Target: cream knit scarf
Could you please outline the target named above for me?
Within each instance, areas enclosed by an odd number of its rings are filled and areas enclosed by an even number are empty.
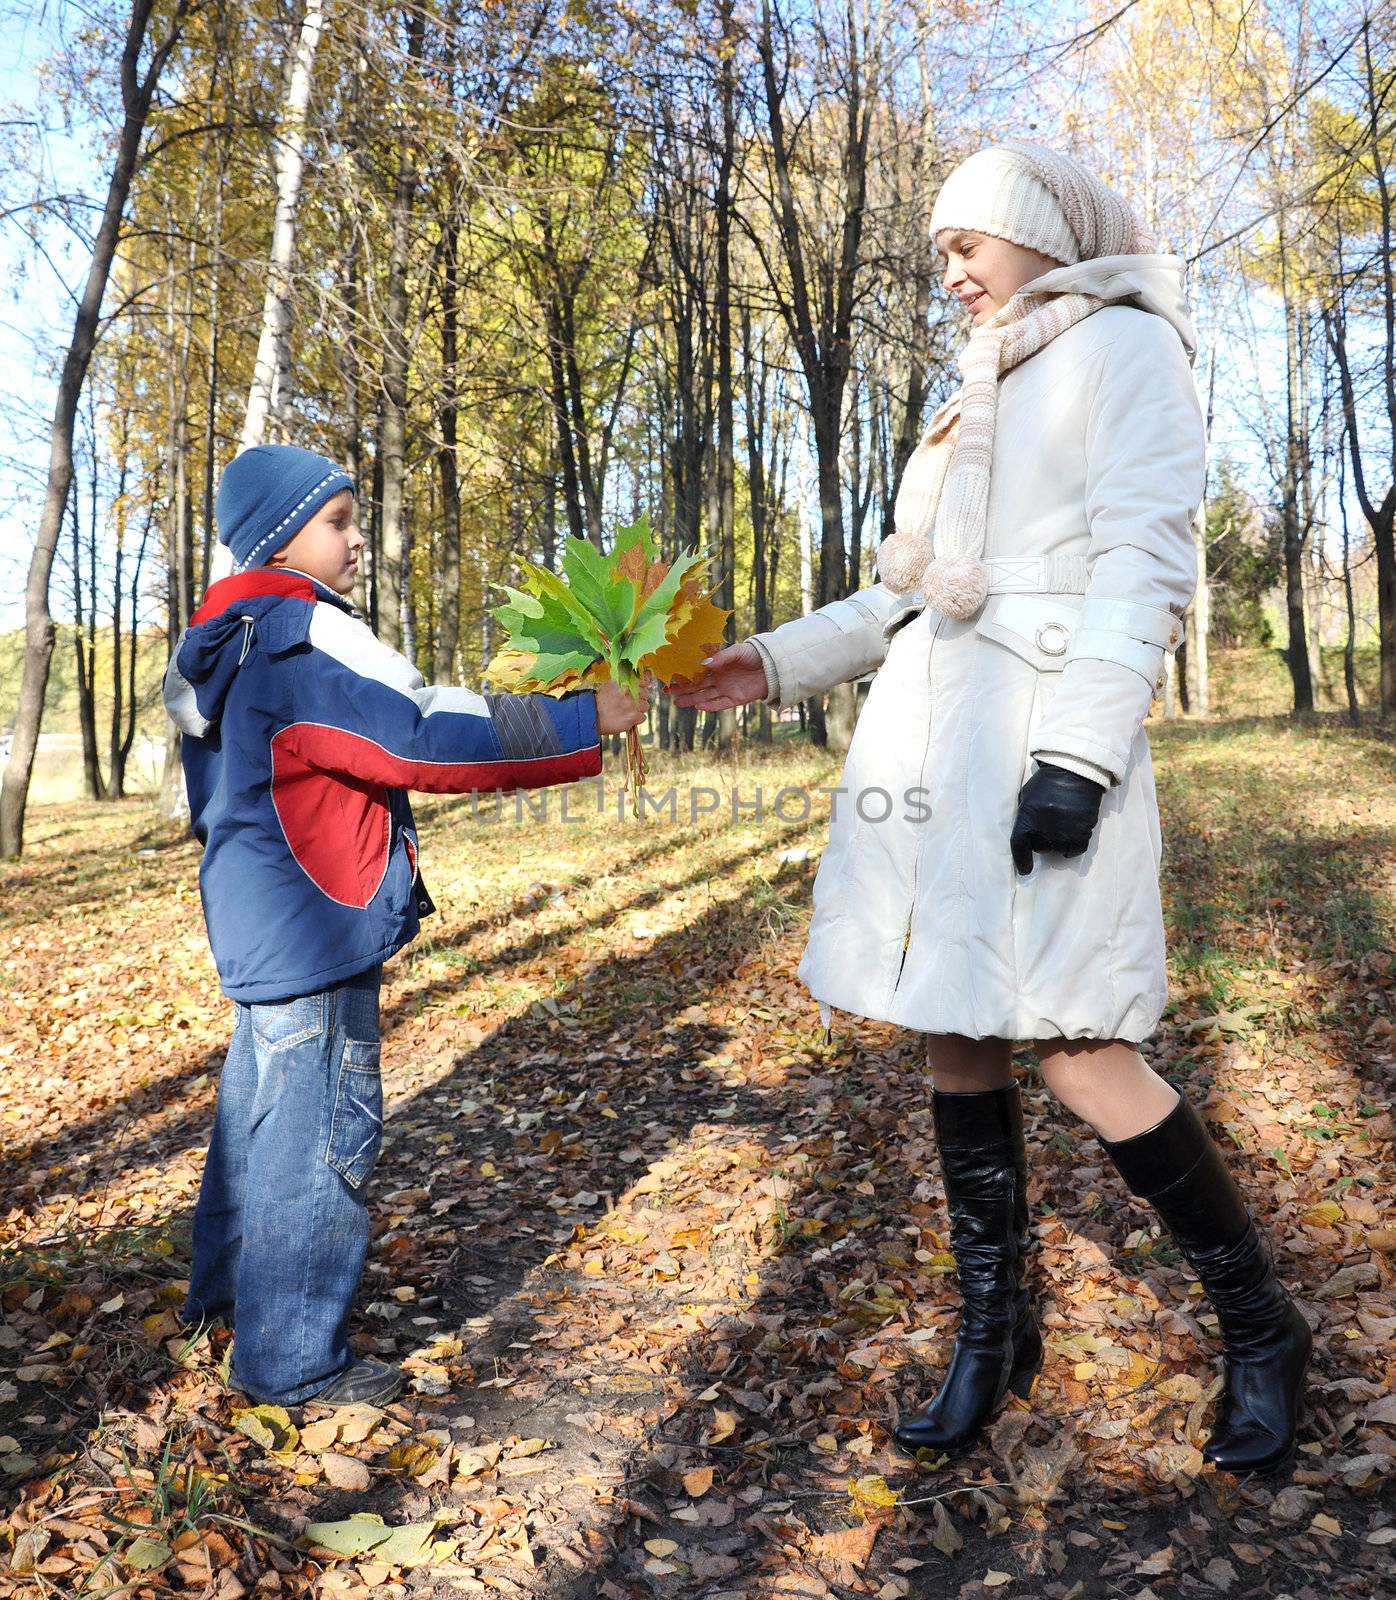
[[[1100,308],[1106,301],[1087,293],[1036,294],[1022,290],[973,332],[959,358],[963,382],[959,390],[936,411],[905,468],[895,507],[895,533],[878,548],[878,572],[886,587],[903,594],[920,588],[930,607],[966,621],[978,612],[987,597],[988,571],[983,559],[1000,377],[1045,347],[1050,341]]]

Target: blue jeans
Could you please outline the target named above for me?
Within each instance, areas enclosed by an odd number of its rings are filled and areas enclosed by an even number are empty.
[[[281,1002],[237,1005],[234,1034],[220,1078],[216,1116],[194,1219],[191,1277],[185,1315],[190,1320],[221,1318],[234,1328],[237,1383],[258,1399],[290,1405],[309,1399],[351,1364],[346,1325],[365,1262],[369,1225],[363,1192],[377,1159],[383,1130],[378,1015],[381,968],[377,967],[321,991]]]

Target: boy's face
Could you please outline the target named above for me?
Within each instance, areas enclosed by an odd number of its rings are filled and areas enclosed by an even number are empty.
[[[354,497],[348,489],[330,499],[269,561],[270,567],[290,567],[320,581],[338,594],[347,595],[353,590],[357,578],[358,554],[365,542],[354,521]]]

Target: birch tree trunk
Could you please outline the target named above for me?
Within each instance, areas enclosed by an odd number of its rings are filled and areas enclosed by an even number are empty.
[[[323,0],[306,0],[289,78],[287,94],[275,137],[274,167],[277,191],[260,334],[238,453],[262,443],[283,416],[289,393],[292,268],[297,218],[304,163],[306,113],[313,79],[314,62],[323,26]],[[225,545],[214,542],[206,576],[209,584],[231,574],[232,555]]]
[[[304,163],[306,116],[312,83],[314,62],[323,26],[323,0],[306,0],[284,108],[278,123],[275,160],[276,199],[261,328],[247,408],[239,443],[239,452],[264,442],[270,425],[275,425],[282,418],[288,395],[292,276],[296,226]]]
[[[1288,628],[1287,659],[1293,686],[1293,713],[1298,716],[1314,710],[1314,687],[1310,669],[1304,588],[1304,532],[1300,503],[1304,472],[1304,441],[1300,432],[1307,422],[1307,395],[1303,388],[1302,332],[1299,326],[1302,313],[1293,281],[1287,236],[1287,218],[1281,213],[1278,236],[1282,296],[1286,331],[1286,413],[1283,474],[1281,480],[1281,508],[1284,548],[1286,616]]]
[[[457,416],[460,403],[458,364],[458,325],[460,293],[458,274],[459,227],[456,197],[442,226],[442,278],[441,357],[443,393],[439,412],[440,442],[437,453],[442,501],[441,552],[438,579],[442,612],[435,637],[435,681],[450,682],[455,672],[455,659],[459,638],[459,617],[461,598],[461,499],[457,452],[458,446]]]
[[[1192,530],[1197,566],[1197,584],[1190,608],[1186,650],[1186,667],[1189,680],[1189,708],[1192,714],[1204,718],[1210,716],[1210,672],[1209,653],[1211,618],[1211,589],[1208,561],[1207,495],[1204,487],[1204,494],[1193,522]],[[1205,441],[1210,444],[1214,411],[1215,379],[1215,347],[1209,353]]]
[[[379,632],[385,643],[415,658],[415,628],[411,609],[410,576],[411,559],[410,534],[404,519],[409,342],[407,333],[408,275],[412,220],[418,183],[415,155],[408,133],[404,131],[400,145],[398,169],[392,207],[392,225],[385,313],[385,346],[382,370],[382,431],[381,436],[382,490],[380,522]],[[421,59],[425,19],[418,8],[408,12],[408,59],[414,63]]]
[[[1204,718],[1210,715],[1210,671],[1209,648],[1211,621],[1211,588],[1208,569],[1206,502],[1205,496],[1191,525],[1197,565],[1197,584],[1189,610],[1189,626],[1186,650],[1189,708],[1192,715]]]
[[[22,851],[24,817],[54,644],[54,625],[49,606],[49,585],[55,553],[73,478],[73,442],[77,408],[96,341],[100,312],[151,102],[163,68],[179,37],[189,0],[176,0],[167,36],[156,47],[143,74],[139,64],[155,0],[134,0],[119,67],[123,114],[108,190],[59,383],[51,429],[49,466],[39,529],[31,559],[26,590],[26,639],[24,665],[11,755],[0,784],[0,856],[17,857]]]

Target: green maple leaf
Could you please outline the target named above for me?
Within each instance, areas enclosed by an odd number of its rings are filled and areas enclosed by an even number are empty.
[[[531,674],[540,683],[550,683],[565,672],[583,670],[598,660],[604,660],[615,683],[633,692],[639,685],[641,661],[663,648],[677,619],[671,614],[680,589],[692,570],[703,567],[706,559],[694,552],[677,558],[652,593],[641,600],[642,586],[633,554],[638,551],[646,569],[661,557],[646,514],[618,531],[610,552],[604,554],[587,540],[569,536],[563,546],[560,575],[530,563],[522,563],[524,590],[499,585],[508,600],[492,612],[505,630],[507,648],[537,657]],[[622,560],[628,557],[629,574],[621,570]]]
[[[604,642],[589,618],[572,603],[565,586],[557,585],[567,599],[562,601],[553,591],[541,596],[500,585],[509,598],[508,604],[495,608],[494,614],[506,631],[510,643],[539,657],[536,675],[543,681],[549,681],[565,670],[581,670],[605,654]],[[535,574],[527,573],[525,581],[531,581]]]
[[[587,540],[570,536],[565,542],[561,566],[572,595],[585,609],[606,639],[614,641],[626,628],[634,611],[637,589],[633,581],[622,576],[618,569],[618,551],[614,550],[608,558]]]
[[[496,616],[519,639],[545,632],[569,635],[592,650],[594,657],[604,652],[605,637],[585,607],[559,577],[543,568],[530,566],[525,567],[524,578],[527,589],[523,591],[500,585],[511,603],[497,609]]]
[[[660,551],[653,537],[647,512],[641,514],[635,523],[618,529],[613,544],[613,554],[617,559],[629,549],[636,546],[640,548],[648,564],[660,559]]]

